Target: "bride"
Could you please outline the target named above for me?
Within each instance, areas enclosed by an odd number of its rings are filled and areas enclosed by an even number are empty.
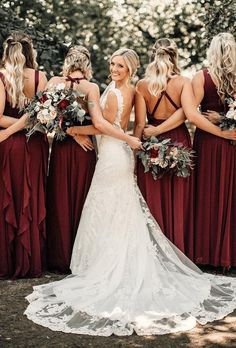
[[[132,151],[125,142],[102,134],[99,145],[99,157],[90,190],[85,203],[73,250],[71,265],[72,274],[60,281],[34,287],[33,293],[26,298],[30,303],[25,312],[29,319],[52,330],[70,333],[107,336],[112,334],[121,335],[131,335],[134,331],[139,335],[163,334],[192,329],[198,323],[203,324],[223,317],[234,310],[236,306],[236,279],[203,274],[194,264],[165,237],[150,212],[138,189],[133,175],[134,163]],[[134,91],[129,82],[130,77],[138,68],[138,58],[135,52],[129,49],[120,49],[111,56],[110,68],[112,81],[102,96],[101,101],[104,117],[120,130],[126,129],[133,103]],[[80,132],[98,133],[92,126],[71,129],[71,134],[75,135]]]

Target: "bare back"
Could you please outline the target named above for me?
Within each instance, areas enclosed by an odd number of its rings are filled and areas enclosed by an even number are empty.
[[[123,98],[123,110],[121,116],[121,120],[120,125],[121,123],[121,128],[125,131],[127,130],[130,118],[130,115],[133,107],[134,101],[134,97],[135,91],[134,87],[130,86],[126,86],[128,87],[125,87],[120,90]]]
[[[30,99],[35,95],[35,87],[36,83],[35,82],[35,78],[36,74],[34,69],[29,68],[25,68],[24,71],[24,89],[23,91],[26,97]],[[44,89],[47,82],[47,80],[45,75],[43,72],[39,71],[39,73],[37,85],[37,91],[43,90]],[[1,71],[4,76],[6,75],[6,71],[3,69]],[[7,80],[6,83],[7,85]]]
[[[169,102],[171,101],[164,94],[161,100],[157,109],[154,114],[153,117],[157,119],[167,119],[175,112],[177,108],[181,108],[181,95],[185,79],[183,76],[175,75],[168,83],[166,91],[174,103]],[[147,113],[152,114],[159,97],[154,96],[149,92],[147,83],[144,79],[139,81],[137,87],[138,93],[142,94],[146,104]],[[177,106],[175,108],[174,104]]]

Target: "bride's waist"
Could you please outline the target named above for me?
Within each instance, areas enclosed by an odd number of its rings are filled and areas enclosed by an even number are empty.
[[[102,135],[101,138],[101,143],[105,143],[109,142],[110,143],[114,143],[119,145],[126,144],[126,142],[122,140],[112,137],[108,135]]]

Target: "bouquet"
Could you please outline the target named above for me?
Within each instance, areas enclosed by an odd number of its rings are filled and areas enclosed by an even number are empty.
[[[192,159],[194,151],[185,147],[180,143],[172,142],[171,139],[163,139],[152,136],[152,137],[143,143],[144,151],[140,150],[137,154],[141,160],[144,167],[144,171],[145,173],[149,171],[152,173],[154,180],[160,178],[166,174],[175,175],[179,177],[188,177],[190,174],[190,172],[193,168],[193,163]]]
[[[55,85],[49,90],[37,93],[32,100],[22,111],[29,115],[26,127],[28,131],[27,136],[29,137],[36,131],[40,131],[48,133],[54,132],[56,140],[63,140],[66,135],[66,128],[81,124],[87,119],[90,119],[90,116],[86,115],[86,112],[84,108],[86,106],[85,95],[70,88],[65,88],[65,84],[61,83],[62,84]]]
[[[221,117],[220,128],[223,130],[232,130],[236,128],[236,100],[232,98],[227,98],[226,101],[228,104],[229,108],[228,112]],[[232,140],[231,143],[231,144],[236,145],[236,141]]]

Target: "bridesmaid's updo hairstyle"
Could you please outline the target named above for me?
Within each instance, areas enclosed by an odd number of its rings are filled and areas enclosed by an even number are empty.
[[[30,36],[20,31],[16,31],[9,36],[4,43],[3,64],[6,71],[4,75],[5,75],[7,91],[11,105],[14,107],[20,108],[24,107],[28,100],[23,91],[24,87],[24,68],[28,68],[37,69],[36,54]]]
[[[135,74],[137,70],[140,65],[139,60],[139,58],[137,54],[134,50],[126,48],[120,48],[119,50],[115,51],[112,55],[110,59],[110,63],[114,57],[117,56],[122,56],[128,68],[130,77],[133,77]]]
[[[81,71],[84,76],[87,80],[90,80],[92,76],[92,71],[90,55],[89,51],[84,46],[80,46],[76,45],[76,46],[71,47],[68,52],[64,61],[63,69],[62,74],[63,72],[63,76],[67,76],[71,74],[73,72],[77,70]]]
[[[219,33],[218,35],[214,36],[211,42],[207,53],[208,67],[210,73],[212,77],[216,84],[218,93],[222,101],[226,98],[235,94],[236,88],[236,43],[233,35],[229,33]]]
[[[166,89],[168,79],[177,74],[178,75],[180,74],[180,70],[178,64],[178,51],[176,43],[172,40],[167,38],[162,38],[157,40],[154,45],[152,51],[152,62],[147,66],[145,74],[145,79],[148,84],[148,90],[152,95],[157,96]]]

